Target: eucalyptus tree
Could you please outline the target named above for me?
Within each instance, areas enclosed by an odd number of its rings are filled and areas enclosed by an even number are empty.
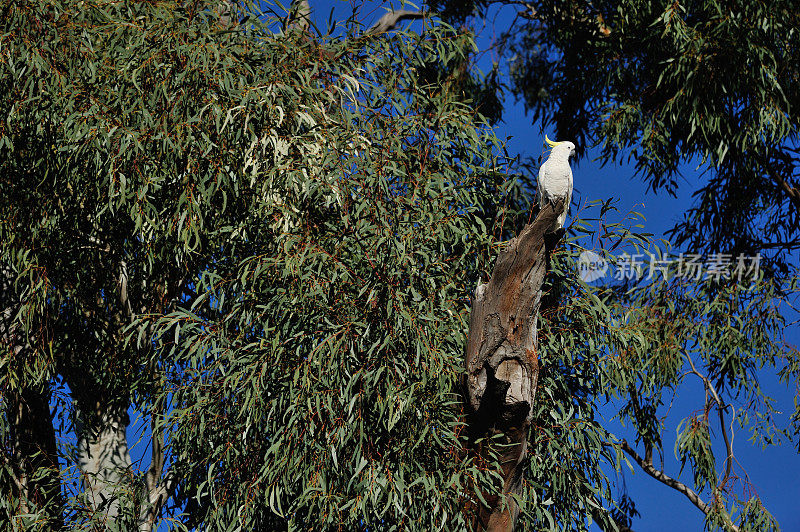
[[[1,125],[3,480],[5,518],[17,529],[104,525],[109,528],[150,530],[169,499],[208,526],[226,519],[261,522],[275,516],[260,505],[240,517],[222,502],[206,507],[204,484],[196,479],[213,478],[214,462],[193,462],[203,445],[224,443],[206,458],[234,443],[238,432],[222,423],[213,438],[181,440],[181,432],[206,427],[201,418],[197,427],[187,390],[201,391],[216,365],[199,369],[188,362],[197,351],[155,349],[157,318],[208,297],[206,280],[234,276],[247,267],[246,256],[279,250],[291,256],[304,250],[292,242],[311,229],[320,227],[319,251],[327,240],[322,229],[333,224],[345,231],[337,245],[370,263],[372,254],[412,247],[413,240],[397,239],[394,223],[431,248],[403,258],[406,273],[458,287],[447,275],[458,267],[462,276],[475,269],[475,253],[489,237],[482,219],[492,220],[501,183],[501,163],[491,151],[496,141],[446,87],[417,84],[409,65],[455,60],[469,43],[446,29],[377,43],[353,24],[346,39],[320,39],[292,24],[295,30],[276,35],[279,22],[217,3],[7,2],[3,4]],[[130,411],[149,418],[150,464],[141,471],[132,465],[126,430]],[[402,271],[374,271],[366,309],[392,305],[391,292],[409,282]],[[262,446],[276,437],[258,430],[266,418],[249,420],[247,430]],[[214,307],[251,301],[249,292],[212,299]],[[272,323],[250,323],[235,327],[236,334],[270,330]],[[364,231],[383,235],[376,248],[364,247],[359,237]],[[326,340],[314,332],[310,313],[299,314],[307,328],[306,339]],[[283,367],[277,343],[271,358],[260,359],[270,367]],[[401,173],[418,177],[413,187],[391,177]],[[244,401],[235,385],[218,390]],[[271,317],[286,319],[293,314],[290,305]],[[180,325],[174,327],[174,344],[183,346]],[[420,208],[406,212],[391,200]],[[271,290],[286,291],[293,285],[270,285]]]
[[[242,232],[253,187],[236,176],[252,133],[270,123],[263,73],[272,58],[249,37],[222,29],[204,5],[184,7],[180,4],[9,2],[3,6],[3,107],[2,258],[8,287],[3,305],[12,321],[3,374],[3,388],[8,397],[21,397],[22,418],[6,417],[12,441],[25,426],[54,426],[47,405],[57,401],[51,395],[54,385],[65,383],[75,407],[71,421],[77,441],[70,453],[50,430],[25,443],[42,454],[49,465],[78,463],[84,490],[64,507],[29,483],[36,476],[34,454],[6,463],[4,482],[19,486],[15,497],[4,499],[9,514],[24,514],[13,525],[41,523],[44,515],[50,522],[108,520],[121,529],[150,521],[146,501],[161,505],[170,483],[163,477],[164,449],[156,429],[150,468],[143,479],[133,479],[126,435],[130,402],[141,405],[164,385],[156,367],[143,358],[147,351],[126,343],[126,328],[137,314],[166,312],[190,290],[193,276],[210,260],[223,261],[232,236]],[[248,125],[234,124],[237,114],[247,111]]]
[[[322,147],[311,114],[325,112],[325,105],[345,99],[352,88],[343,77],[325,91],[302,89],[320,76],[310,58],[319,48],[311,41],[278,39],[253,17],[239,32],[220,24],[215,4],[97,2],[88,4],[33,1],[4,3],[2,50],[2,194],[3,334],[4,450],[4,484],[14,496],[2,500],[15,526],[53,527],[61,522],[107,521],[118,529],[148,528],[174,487],[174,474],[164,470],[166,459],[159,419],[165,380],[147,345],[128,341],[133,317],[167,312],[191,292],[197,275],[211,263],[220,268],[258,233],[262,219],[254,219],[253,204],[285,201],[265,189],[259,166],[291,149],[310,159]],[[126,434],[131,403],[153,420],[152,463],[140,479],[132,469]],[[68,387],[72,419],[60,420],[73,426],[76,440],[69,450],[56,432],[49,407],[60,399],[51,393],[60,383]],[[58,466],[66,463],[79,465],[83,491],[75,498],[57,486]],[[295,145],[286,140],[300,134],[312,141]],[[287,65],[305,65],[309,68],[289,69]]]
[[[487,455],[471,451],[461,391],[469,295],[491,268],[497,249],[529,219],[526,176],[515,173],[485,118],[465,102],[464,73],[473,44],[470,34],[427,22],[424,32],[376,36],[351,19],[342,36],[321,35],[302,17],[287,25],[254,9],[238,12],[232,4],[104,1],[78,3],[32,0],[2,3],[0,134],[0,340],[2,518],[14,529],[96,528],[149,530],[160,523],[175,529],[468,529],[487,494],[502,494],[502,440],[489,438]],[[716,394],[707,411],[728,415],[731,395],[751,398],[749,414],[769,413],[755,381],[744,378],[755,364],[775,364],[782,331],[768,285],[725,283],[670,287],[682,297],[677,304],[648,284],[601,290],[580,282],[571,241],[552,256],[547,309],[541,320],[539,385],[531,423],[532,447],[517,496],[520,528],[586,529],[592,519],[610,528],[625,521],[626,501],[615,496],[605,465],[619,467],[625,447],[603,428],[595,412],[608,395],[639,393],[627,410],[646,449],[645,464],[663,447],[654,429],[656,405],[686,376],[680,369],[689,353]],[[757,526],[769,520],[757,499],[737,501],[730,490],[730,474],[709,455],[707,417],[692,418],[681,455],[712,499],[701,500],[711,524]],[[146,418],[147,465],[133,464],[127,433],[130,412]],[[628,229],[608,222],[606,238],[636,243]]]

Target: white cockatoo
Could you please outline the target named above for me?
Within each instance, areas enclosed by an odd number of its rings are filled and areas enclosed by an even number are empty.
[[[573,187],[573,177],[569,162],[569,157],[575,154],[575,145],[568,141],[554,142],[545,135],[545,142],[552,148],[549,157],[542,165],[539,171],[538,180],[539,206],[542,210],[548,202],[552,202],[559,198],[565,198],[564,210],[549,231],[555,231],[563,227],[570,204]]]

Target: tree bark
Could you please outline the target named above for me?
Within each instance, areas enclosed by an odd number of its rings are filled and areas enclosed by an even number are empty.
[[[151,458],[150,465],[144,477],[144,496],[140,503],[138,521],[138,532],[151,532],[155,526],[164,505],[173,494],[178,478],[171,469],[164,472],[166,460],[164,430],[158,419],[163,410],[163,403],[157,403],[151,412]]]
[[[311,9],[307,0],[293,0],[290,7],[290,12],[288,18],[288,28],[291,30],[296,30],[302,32],[308,31],[310,24],[310,15]]]
[[[529,427],[531,422],[539,369],[537,351],[537,323],[548,259],[548,251],[558,239],[559,234],[544,235],[564,208],[563,200],[545,206],[532,224],[527,225],[499,255],[488,284],[478,284],[473,297],[466,353],[466,394],[471,441],[500,434],[503,446],[499,456],[503,486],[501,494],[483,494],[488,505],[481,505],[476,511],[474,528],[492,531],[513,531],[520,508],[511,496],[519,492],[527,449]],[[481,445],[474,449],[486,458],[487,446]]]
[[[20,514],[40,514],[52,529],[59,529],[63,524],[63,499],[61,495],[61,481],[56,438],[49,406],[50,392],[49,383],[33,384],[23,380],[15,387],[8,386],[0,391],[9,429],[10,463],[14,478],[14,488],[11,496],[17,498],[17,508]],[[14,319],[20,306],[13,286],[14,273],[6,266],[0,264],[0,354],[11,356],[17,366],[25,365],[22,357],[27,357],[31,348]],[[14,371],[7,366],[5,371]]]
[[[108,524],[117,521],[120,517],[123,500],[132,501],[132,466],[126,434],[126,430],[129,422],[126,412],[115,413],[97,408],[95,412],[77,411],[76,431],[78,438],[78,461],[88,502],[96,518]]]
[[[13,470],[16,472],[20,514],[43,512],[49,526],[56,530],[63,524],[63,501],[61,495],[61,483],[55,434],[48,404],[49,394],[47,389],[25,388],[4,393],[5,397],[12,449],[11,457]]]

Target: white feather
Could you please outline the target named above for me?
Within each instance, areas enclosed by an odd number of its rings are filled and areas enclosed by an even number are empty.
[[[537,187],[539,194],[539,206],[542,210],[547,203],[554,201],[558,198],[565,198],[564,210],[549,231],[555,231],[564,226],[571,199],[573,188],[573,180],[572,171],[569,165],[569,157],[574,154],[575,148],[574,144],[570,142],[559,142],[553,147],[549,157],[542,165],[539,172]]]

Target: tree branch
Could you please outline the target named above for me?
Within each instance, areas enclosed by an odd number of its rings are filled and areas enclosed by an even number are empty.
[[[157,421],[163,409],[161,402],[157,401],[153,406],[150,416],[151,434],[151,462],[144,479],[147,500],[141,506],[139,514],[139,532],[151,532],[163,506],[171,494],[175,483],[173,473],[169,472],[162,478],[165,463],[164,434],[163,426]]]
[[[656,469],[653,465],[648,463],[628,444],[626,440],[622,440],[619,447],[628,454],[640,467],[643,470],[653,478],[683,494],[699,509],[707,516],[711,511],[711,507],[693,490],[681,482]],[[730,532],[739,532],[739,528],[728,519],[728,525]]]
[[[766,157],[761,157],[761,166],[775,183],[786,193],[796,210],[800,211],[800,189],[794,186],[786,180],[775,170]]]
[[[653,466],[652,455],[652,443],[644,437],[645,456],[641,457],[626,441],[622,440],[620,447],[649,475],[666,485],[682,493],[699,509],[706,515],[710,513],[711,507],[701,499],[699,495],[686,485],[660,471]],[[706,393],[706,412],[709,407],[707,402],[709,398],[714,401],[719,417],[720,425],[727,453],[725,474],[717,486],[718,491],[722,489],[732,474],[732,465],[734,458],[732,446],[732,438],[728,434],[728,430],[725,424],[724,412],[728,406],[721,399],[717,391],[709,379],[698,371],[691,357],[687,357],[691,370],[686,372],[696,375],[703,382]],[[641,420],[641,412],[637,393],[635,387],[631,386],[629,390],[636,419]],[[729,520],[727,524],[731,532],[738,532],[738,527]]]
[[[157,488],[163,470],[164,460],[163,432],[160,426],[158,425],[153,416],[151,419],[151,462],[145,477],[145,483],[149,494]]]
[[[666,485],[682,493],[699,509],[705,514],[710,513],[710,508],[708,504],[701,499],[699,495],[686,485],[658,470],[644,459],[628,444],[626,440],[622,440],[620,447],[624,451],[647,473],[652,477]]]
[[[119,301],[128,320],[133,320],[133,312],[128,293],[128,275],[127,262],[124,260],[120,260],[119,265],[119,271],[118,275],[117,286]]]
[[[391,10],[384,14],[378,21],[365,31],[365,35],[376,36],[394,30],[402,21],[422,19],[428,15],[428,12],[424,11],[401,9],[403,10]],[[287,29],[305,31],[310,27],[310,15],[311,9],[308,0],[293,0],[287,22]]]
[[[139,532],[151,532],[155,523],[155,520],[159,514],[161,509],[172,494],[179,480],[173,470],[169,470],[164,476],[162,481],[156,486],[152,490],[148,490],[148,498],[140,511],[139,528]]]
[[[717,486],[721,489],[726,484],[732,473],[732,465],[734,458],[732,447],[732,435],[729,440],[727,429],[724,418],[724,409],[717,403],[717,408],[721,430],[727,453],[726,462],[726,468],[724,476]]]
[[[706,390],[707,394],[711,396],[715,403],[719,418],[720,426],[727,452],[725,473],[722,479],[718,485],[720,489],[726,484],[731,475],[734,456],[732,446],[732,436],[729,438],[727,429],[724,418],[724,411],[728,406],[721,399],[716,389],[707,377],[703,375],[697,370],[691,357],[686,356],[692,369],[690,373],[695,374],[703,383]]]
[[[366,35],[378,35],[395,29],[399,23],[405,20],[412,20],[421,19],[427,16],[427,12],[423,11],[401,10],[392,10],[383,15],[377,22],[366,31]]]
[[[608,515],[616,526],[616,528],[609,528],[605,526],[605,519],[606,515],[603,515],[603,512],[610,513],[595,499],[590,499],[587,506],[594,522],[603,532],[634,532],[625,522],[614,519],[612,515]]]
[[[310,15],[311,9],[308,0],[293,0],[290,10],[287,24],[288,30],[297,30],[303,32],[307,31],[310,25]]]

